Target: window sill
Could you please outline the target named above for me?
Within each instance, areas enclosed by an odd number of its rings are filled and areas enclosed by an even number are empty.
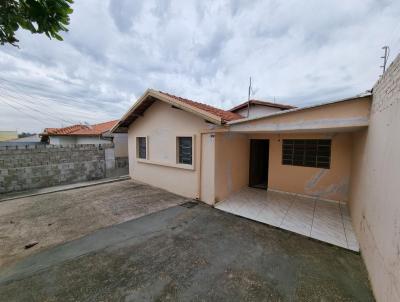
[[[142,163],[147,164],[156,165],[174,168],[188,170],[195,170],[193,163],[192,165],[184,164],[171,163],[155,161],[145,159],[141,159],[137,158],[136,160],[138,163]]]

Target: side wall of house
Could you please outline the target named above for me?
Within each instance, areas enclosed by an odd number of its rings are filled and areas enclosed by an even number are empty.
[[[361,250],[370,278],[375,296],[378,301],[400,301],[400,199],[399,195],[400,185],[400,80],[400,56],[398,56],[384,75],[375,86],[373,90],[373,101],[368,131],[364,131],[354,134],[354,145],[351,192],[349,205],[354,228],[357,234]]]
[[[76,138],[76,143],[79,144],[108,144],[112,143],[111,140],[109,140],[101,139],[100,136],[80,136]]]
[[[200,178],[199,170],[200,164],[200,131],[210,128],[210,124],[193,114],[175,108],[161,101],[157,101],[151,107],[146,110],[143,117],[139,117],[129,128],[128,133],[129,168],[131,177],[136,180],[153,185],[190,198],[198,198]],[[193,136],[193,166],[187,165],[177,164],[177,136]],[[144,160],[136,158],[136,137],[147,137],[148,141],[148,158]]]
[[[281,111],[281,109],[279,108],[265,106],[259,105],[251,105],[250,107],[250,111],[249,118],[257,117],[266,115],[277,112]],[[247,113],[248,111],[247,107],[237,111],[235,112],[245,117],[247,117]]]
[[[216,165],[215,172],[215,201],[217,202],[226,199],[229,195],[238,191],[248,185],[249,175],[249,143],[248,136],[244,134],[232,133],[216,133],[216,142],[215,161]]]
[[[53,145],[66,145],[77,144],[76,139],[76,137],[66,136],[50,136],[49,141],[50,144]]]
[[[349,185],[352,146],[351,135],[347,133],[323,133],[311,134],[303,133],[301,134],[252,134],[249,138],[258,139],[269,139],[270,144],[269,151],[269,164],[268,187],[272,189],[289,192],[314,196],[327,199],[342,201],[347,201]],[[288,165],[282,165],[282,139],[326,139],[328,138],[332,139],[331,152],[331,164],[330,169],[326,169]]]
[[[115,148],[115,156],[118,157],[127,157],[128,155],[128,135],[125,133],[117,133],[113,134],[113,141]]]

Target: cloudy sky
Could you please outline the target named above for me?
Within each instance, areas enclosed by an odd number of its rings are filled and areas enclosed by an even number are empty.
[[[303,105],[351,96],[372,88],[380,73],[382,45],[390,45],[390,63],[400,51],[400,1],[337,0],[333,1],[277,1],[187,1],[75,0],[68,33],[63,33],[64,41],[60,42],[20,30],[17,35],[20,40],[20,48],[0,45],[0,130],[13,129],[20,131],[40,131],[45,127],[59,127],[74,123],[95,123],[119,118],[147,88],[157,89],[227,109],[245,100],[247,96],[249,76],[253,79],[253,98],[297,105]]]

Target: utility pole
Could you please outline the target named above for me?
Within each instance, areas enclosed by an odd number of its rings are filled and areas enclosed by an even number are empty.
[[[384,51],[384,56],[380,57],[383,59],[383,64],[384,65],[380,66],[383,70],[382,74],[383,76],[384,71],[385,73],[387,61],[389,56],[390,50],[389,46],[383,46],[382,48]]]
[[[249,117],[250,109],[250,105],[251,89],[252,82],[251,81],[251,76],[249,80],[248,96],[248,100],[247,113],[247,118]]]

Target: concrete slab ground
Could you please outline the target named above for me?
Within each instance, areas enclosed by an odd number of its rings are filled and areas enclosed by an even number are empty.
[[[218,203],[215,207],[221,210],[287,230],[322,241],[348,249],[359,252],[359,245],[353,230],[350,215],[346,203],[325,200],[298,194],[252,188],[246,188],[234,194],[224,201]]]
[[[127,174],[123,176],[113,177],[96,180],[81,182],[70,184],[55,186],[43,188],[35,189],[9,193],[0,194],[0,202],[9,200],[22,198],[29,197],[51,193],[70,190],[75,189],[92,186],[119,181],[131,179]]]
[[[110,183],[41,195],[16,199],[0,202],[0,268],[36,252],[55,245],[81,237],[98,229],[135,218],[188,201],[187,199],[150,186],[136,183],[130,180],[123,181]],[[29,249],[24,249],[25,245],[36,240],[38,244]]]
[[[365,267],[359,255],[341,248],[324,244],[290,232],[274,228],[212,208],[203,204],[192,207],[176,206],[136,219],[101,229],[89,235],[30,256],[0,272],[0,296],[5,301],[364,301],[373,301]]]

